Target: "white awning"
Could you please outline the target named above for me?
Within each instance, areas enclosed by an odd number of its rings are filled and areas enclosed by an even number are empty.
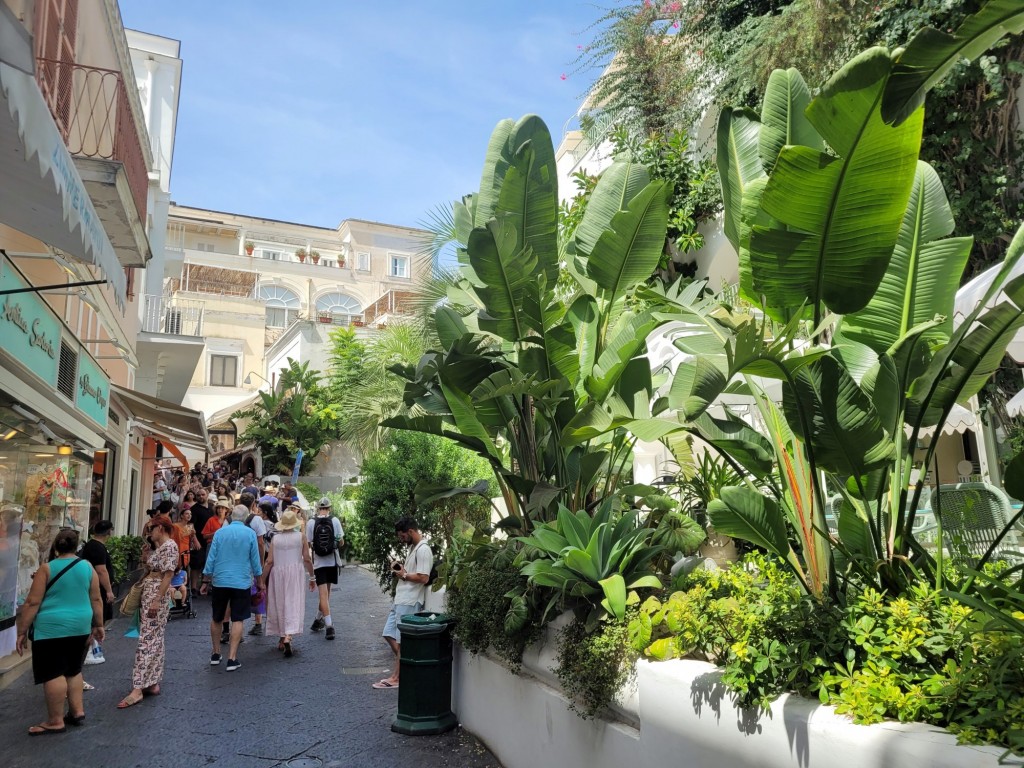
[[[204,416],[201,412],[154,397],[129,390],[111,383],[111,392],[130,413],[133,420],[146,431],[163,440],[168,440],[179,446],[184,446],[209,452],[209,441]]]
[[[973,311],[997,276],[1003,264],[996,264],[979,275],[958,290],[956,295],[953,321],[954,327],[958,327],[969,314]],[[1015,362],[1019,364],[1024,363],[1024,331],[1019,331],[1007,347],[1007,352]],[[1024,274],[1024,258],[1014,266],[1006,279],[1009,280]],[[1000,302],[1006,300],[1005,294],[1000,291],[989,301],[987,307],[991,308]]]
[[[1024,412],[1024,390],[1020,391],[1006,403],[1007,416],[1014,417],[1020,415]]]
[[[112,286],[117,303],[123,310],[126,297],[126,277],[82,180],[33,76],[0,61],[0,179],[0,221],[86,263],[96,266]],[[0,27],[17,23],[4,14],[0,14]]]
[[[974,413],[969,409],[958,404],[954,404],[949,416],[942,429],[941,433],[945,435],[958,434],[962,434],[969,429],[974,429],[977,425],[977,420]],[[931,436],[935,434],[935,426],[921,429],[919,433],[919,437]]]

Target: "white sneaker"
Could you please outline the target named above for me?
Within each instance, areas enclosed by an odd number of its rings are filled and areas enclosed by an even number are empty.
[[[84,665],[96,665],[100,664],[105,663],[106,660],[104,654],[97,654],[90,652],[84,661]]]

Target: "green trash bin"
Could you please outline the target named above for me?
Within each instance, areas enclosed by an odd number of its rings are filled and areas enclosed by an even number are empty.
[[[421,612],[401,617],[398,625],[401,635],[401,682],[398,695],[398,712],[392,725],[392,731],[408,735],[428,735],[444,733],[456,727],[457,719],[451,708],[452,658],[451,617],[440,613]]]

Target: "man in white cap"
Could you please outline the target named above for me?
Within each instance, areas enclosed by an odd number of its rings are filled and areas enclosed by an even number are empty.
[[[337,584],[339,568],[341,563],[338,551],[344,544],[344,533],[339,520],[331,515],[331,500],[325,496],[319,500],[315,517],[306,523],[306,537],[312,550],[315,580],[319,591],[319,608],[315,619],[311,627],[311,631],[318,632],[326,627],[326,640],[332,640],[336,637],[330,613],[330,594],[332,585]]]
[[[212,540],[204,569],[202,591],[205,595],[212,583],[212,618],[210,626],[212,649],[210,664],[215,667],[221,663],[221,622],[229,606],[231,623],[229,648],[226,671],[235,671],[241,666],[237,656],[245,621],[251,613],[251,586],[255,577],[258,591],[265,590],[256,533],[244,523],[250,512],[245,506],[237,505],[232,510],[231,523],[217,530]]]

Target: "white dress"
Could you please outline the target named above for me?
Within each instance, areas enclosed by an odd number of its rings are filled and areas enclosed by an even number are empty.
[[[280,637],[301,634],[305,623],[305,606],[304,589],[307,585],[308,577],[303,558],[303,548],[306,544],[304,535],[298,530],[277,533],[271,540],[273,563],[269,579],[267,599],[267,635]]]

